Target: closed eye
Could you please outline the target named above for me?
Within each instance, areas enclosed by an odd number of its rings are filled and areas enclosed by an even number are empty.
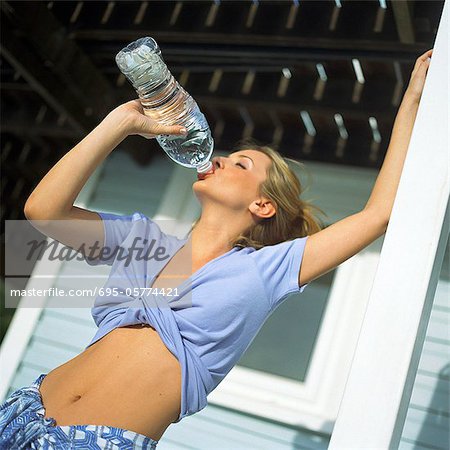
[[[241,167],[246,170],[246,167],[241,163],[237,163],[235,164]]]

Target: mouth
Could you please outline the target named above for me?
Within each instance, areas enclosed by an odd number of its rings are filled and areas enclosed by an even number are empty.
[[[197,175],[197,179],[199,180],[203,180],[207,177],[214,174],[214,171],[210,171],[205,174],[198,173]]]
[[[198,175],[197,179],[198,177],[198,181],[202,181],[206,179],[209,176],[213,174],[207,174],[202,176]]]

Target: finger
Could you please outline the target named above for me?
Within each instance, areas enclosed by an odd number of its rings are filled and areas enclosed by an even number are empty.
[[[427,59],[425,60],[420,62],[418,66],[413,72],[411,76],[411,80],[412,79],[418,75],[420,74],[421,76],[423,75],[422,72],[427,70],[431,61],[431,59]]]
[[[420,66],[415,77],[421,79],[425,78],[427,71],[429,67],[429,63],[425,62],[423,62]]]
[[[140,123],[137,128],[138,128],[140,133],[145,134],[164,135],[180,135],[187,134],[186,128],[180,125],[166,125],[156,122],[150,118],[144,115],[140,117]]]
[[[426,58],[431,56],[433,52],[433,49],[430,49],[420,56],[421,59],[426,59]]]
[[[185,127],[175,125],[173,126],[168,126],[162,127],[158,130],[158,134],[177,135],[186,135],[187,131]]]
[[[422,61],[426,60],[427,58],[432,56],[433,50],[434,49],[431,49],[429,50],[418,57],[416,61],[416,64],[421,62]]]
[[[428,70],[429,66],[431,62],[431,59],[427,59],[425,60],[424,60],[419,68],[419,69],[424,70]]]
[[[422,87],[423,90],[423,85],[426,78],[430,62],[427,60],[422,62],[418,69],[414,80],[411,80],[412,83],[419,83]]]
[[[412,78],[416,75],[417,71],[423,62],[426,62],[428,65],[430,62],[433,49],[431,49],[425,53],[420,57],[417,59],[413,70],[411,75],[411,79]]]
[[[138,110],[142,113],[144,113],[143,107],[139,99],[136,99],[130,102],[133,104],[134,104],[134,106],[138,108]]]

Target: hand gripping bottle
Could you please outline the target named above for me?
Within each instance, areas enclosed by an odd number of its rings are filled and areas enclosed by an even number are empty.
[[[132,84],[138,95],[145,114],[154,120],[165,125],[183,125],[188,131],[187,136],[171,135],[160,135],[156,137],[159,144],[171,159],[182,166],[197,169],[198,178],[203,178],[208,173],[212,173],[214,168],[210,160],[213,148],[213,139],[207,122],[194,99],[180,86],[168,69],[162,58],[160,48],[154,39],[149,37],[143,37],[131,43],[120,51],[116,56],[115,60],[120,70]]]

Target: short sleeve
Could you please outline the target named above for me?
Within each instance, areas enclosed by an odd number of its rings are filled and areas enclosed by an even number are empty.
[[[270,304],[272,310],[276,308],[285,298],[289,294],[296,292],[303,292],[308,285],[308,282],[300,287],[298,281],[302,261],[306,243],[308,236],[282,242],[278,244],[266,246],[256,251],[251,254],[254,259],[266,289]]]
[[[117,256],[120,245],[126,238],[130,232],[134,221],[144,217],[142,213],[136,212],[129,215],[121,215],[112,213],[100,212],[96,212],[101,216],[104,232],[104,240],[103,247],[104,249],[97,258],[93,259],[85,255],[85,261],[90,265],[112,265],[116,256]],[[87,249],[89,253],[91,250]]]

